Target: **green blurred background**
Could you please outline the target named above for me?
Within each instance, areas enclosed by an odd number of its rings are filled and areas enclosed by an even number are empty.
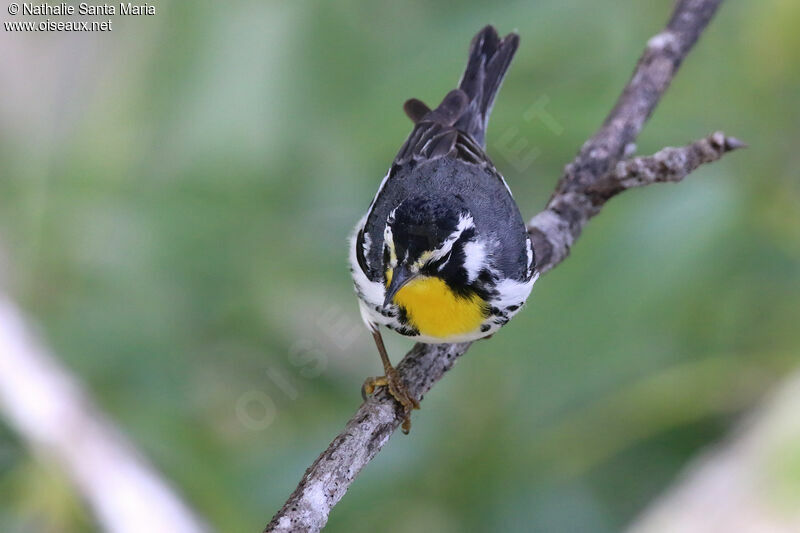
[[[102,406],[217,530],[259,531],[283,502],[308,466],[359,405],[361,380],[380,371],[379,359],[358,315],[346,262],[346,239],[410,129],[400,104],[412,96],[434,105],[459,79],[470,37],[487,22],[522,35],[521,47],[497,102],[488,134],[488,151],[507,178],[526,219],[542,209],[564,165],[600,124],[628,77],[647,39],[662,28],[673,5],[671,0],[482,2],[254,1],[157,3],[158,15],[115,20],[112,34],[0,33],[0,262],[4,288],[37,321],[48,344],[86,384]],[[331,515],[328,532],[619,531],[671,482],[692,456],[724,435],[739,416],[800,361],[800,32],[800,4],[794,0],[725,2],[639,139],[639,154],[682,144],[720,128],[751,146],[701,169],[680,185],[661,185],[625,193],[591,222],[566,262],[538,282],[525,311],[491,340],[478,343],[425,399],[409,437],[397,435],[361,475]],[[57,469],[34,458],[11,429],[0,422],[0,531],[93,531],[92,519]],[[410,345],[406,340],[389,335],[388,348],[397,361]]]

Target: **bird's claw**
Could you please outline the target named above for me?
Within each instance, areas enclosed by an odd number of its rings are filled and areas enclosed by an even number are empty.
[[[400,379],[395,370],[391,369],[385,376],[373,377],[367,378],[362,386],[362,397],[366,402],[367,396],[372,395],[377,387],[386,386],[392,397],[403,407],[404,413],[404,418],[401,427],[404,434],[408,434],[411,426],[411,421],[410,417],[411,411],[420,407],[419,403],[410,393],[405,385]]]

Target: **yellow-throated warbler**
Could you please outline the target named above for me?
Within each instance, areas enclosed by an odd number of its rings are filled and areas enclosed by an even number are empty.
[[[386,386],[405,409],[404,432],[410,428],[410,410],[419,406],[400,381],[386,354],[379,329],[381,325],[424,343],[467,342],[492,335],[522,308],[537,277],[532,244],[518,208],[505,181],[485,153],[485,131],[493,102],[520,41],[514,32],[501,40],[494,28],[488,25],[476,35],[471,44],[468,62],[457,89],[450,91],[434,111],[418,100],[410,99],[403,108],[416,125],[397,155],[364,217],[358,223],[351,241],[350,265],[363,319],[373,333],[384,367],[385,376],[367,379],[363,390],[370,394],[376,386]]]

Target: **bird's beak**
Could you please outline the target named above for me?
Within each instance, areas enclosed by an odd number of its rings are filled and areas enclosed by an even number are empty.
[[[392,305],[393,299],[397,292],[417,275],[411,272],[406,265],[399,265],[393,272],[390,284],[387,288],[385,294],[384,306]]]

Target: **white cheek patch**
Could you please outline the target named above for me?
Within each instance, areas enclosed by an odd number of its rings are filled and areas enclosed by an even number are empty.
[[[488,267],[486,246],[484,242],[480,241],[469,241],[464,246],[464,251],[465,257],[463,265],[467,272],[468,276],[468,282],[472,283],[478,276],[483,268]]]
[[[450,253],[454,244],[465,230],[475,228],[472,216],[468,213],[462,213],[459,218],[459,222],[455,231],[448,236],[443,243],[441,247],[433,251],[428,259],[430,261],[436,261],[442,258],[449,253]]]

